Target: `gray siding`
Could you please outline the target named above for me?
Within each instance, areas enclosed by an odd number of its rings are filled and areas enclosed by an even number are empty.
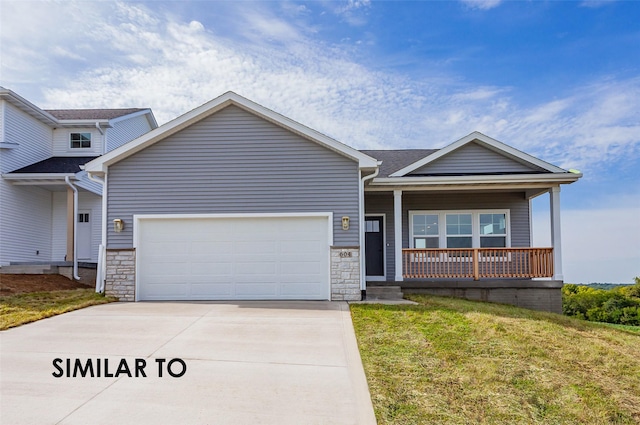
[[[529,202],[523,192],[494,193],[428,193],[404,192],[402,199],[402,234],[403,248],[409,248],[409,211],[422,210],[466,210],[489,209],[510,209],[511,241],[511,247],[530,247],[530,239]],[[385,213],[387,227],[386,232],[387,252],[386,264],[387,268],[387,280],[393,280],[395,271],[394,256],[394,238],[393,193],[387,193],[381,194],[365,192],[365,214]]]
[[[147,118],[147,115],[141,115],[136,117],[118,121],[112,126],[114,127],[106,129],[107,152],[111,151],[124,144],[148,132],[152,129]]]
[[[358,168],[357,163],[321,146],[234,106],[230,106],[203,120],[110,167],[108,175],[108,248],[126,248],[132,246],[133,214],[243,213],[318,212],[334,212],[334,244],[344,246],[359,245],[358,230]],[[125,220],[125,231],[115,234],[111,223],[116,217]],[[349,231],[342,231],[341,216],[349,216],[351,225]]]
[[[472,142],[412,172],[411,175],[446,174],[506,173],[538,172],[544,170],[531,164],[524,164],[515,160]]]

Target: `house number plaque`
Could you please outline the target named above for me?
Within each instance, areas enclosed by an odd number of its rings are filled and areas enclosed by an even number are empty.
[[[340,258],[348,258],[352,257],[352,252],[348,251],[341,251],[340,254]]]

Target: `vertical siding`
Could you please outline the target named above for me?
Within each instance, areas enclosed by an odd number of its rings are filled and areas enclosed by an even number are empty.
[[[512,247],[530,247],[530,239],[529,202],[523,192],[494,193],[428,193],[404,192],[402,198],[402,234],[403,248],[407,248],[409,244],[409,211],[420,210],[468,210],[491,209],[506,209],[510,211],[510,234]],[[365,192],[365,213],[387,213],[387,227],[386,234],[388,247],[387,248],[387,280],[393,280],[395,269],[394,259],[393,196],[392,192],[380,194],[371,192]]]
[[[111,249],[132,247],[132,214],[321,212],[334,212],[334,245],[358,245],[358,190],[359,180],[357,163],[232,105],[148,148],[110,167],[108,179],[108,223],[117,218],[125,219],[125,231],[116,234],[109,225],[108,245]],[[351,225],[349,231],[342,231],[341,216],[351,217]]]
[[[53,135],[53,156],[97,156],[102,154],[103,135],[94,127],[87,127],[85,128],[62,128],[54,130]],[[70,133],[91,133],[91,148],[70,148]]]
[[[464,174],[485,173],[532,172],[543,171],[542,169],[531,164],[527,165],[522,163],[472,142],[434,161],[416,170],[410,174],[414,175],[435,174]]]
[[[110,151],[148,132],[152,129],[145,115],[115,122],[112,128],[106,129],[107,151]]]

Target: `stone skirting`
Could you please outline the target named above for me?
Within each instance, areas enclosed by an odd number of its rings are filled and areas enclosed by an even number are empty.
[[[331,247],[331,301],[358,301],[361,299],[360,276],[360,251],[359,247]]]
[[[134,249],[106,249],[106,256],[105,295],[117,297],[121,301],[135,301],[135,269],[136,253]]]

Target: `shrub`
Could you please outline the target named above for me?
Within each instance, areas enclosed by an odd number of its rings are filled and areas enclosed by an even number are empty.
[[[609,290],[597,289],[582,285],[568,284],[562,288],[563,303],[563,314],[592,321],[640,326],[640,278],[635,277],[635,285],[616,288]]]

